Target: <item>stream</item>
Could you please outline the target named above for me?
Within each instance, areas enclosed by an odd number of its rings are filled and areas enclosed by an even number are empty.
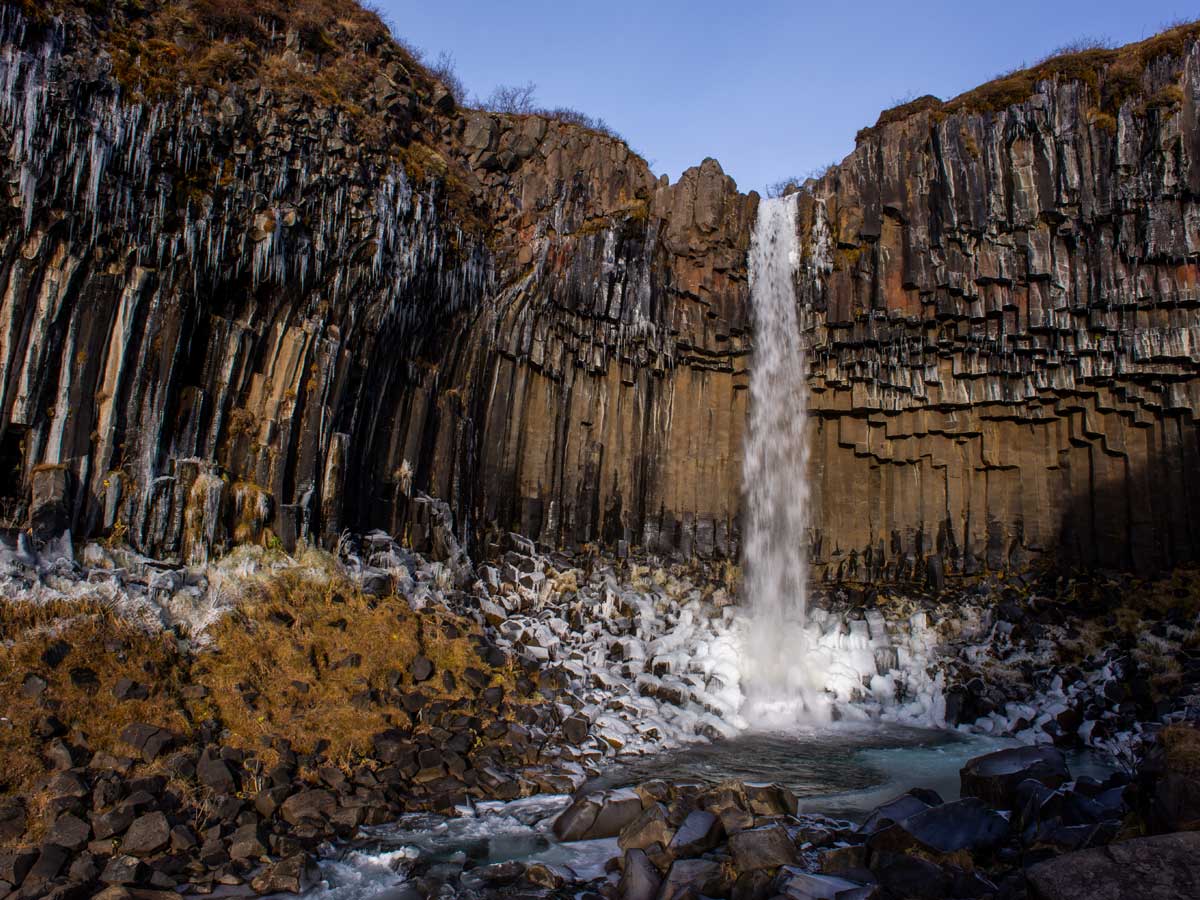
[[[715,783],[730,779],[784,783],[799,797],[799,811],[858,821],[883,802],[913,787],[934,788],[947,802],[959,797],[959,769],[971,758],[1018,743],[1014,740],[895,726],[839,726],[781,733],[749,733],[733,739],[619,760],[584,787],[584,791],[636,785],[654,778]],[[457,817],[421,813],[403,816],[395,823],[366,830],[368,838],[336,850],[320,863],[325,884],[306,895],[313,900],[407,900],[403,888],[407,872],[416,865],[444,867],[447,873],[513,860],[567,865],[583,879],[602,877],[606,861],[619,855],[616,839],[557,844],[549,826],[571,799],[564,795],[543,795],[510,802],[481,803]],[[1115,769],[1112,763],[1098,753],[1075,753],[1067,757],[1073,774],[1104,778]],[[462,878],[470,884],[469,870]]]

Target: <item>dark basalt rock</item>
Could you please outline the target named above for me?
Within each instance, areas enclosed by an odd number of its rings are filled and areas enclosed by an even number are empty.
[[[417,656],[413,661],[411,665],[410,670],[414,682],[419,683],[429,680],[433,675],[435,670],[432,661],[423,656]]]
[[[797,854],[797,849],[784,827],[777,825],[770,825],[738,832],[729,838],[729,847],[736,867],[739,872],[746,872],[764,869],[773,869],[793,863]]]
[[[603,838],[616,837],[642,813],[641,798],[631,790],[618,790],[605,793],[588,795],[576,801],[555,820],[553,828],[559,840],[565,842]]]
[[[297,853],[275,863],[252,881],[251,886],[257,894],[289,893],[300,894],[308,890],[320,880],[320,872],[316,865],[306,853]]]
[[[21,798],[10,796],[0,797],[0,842],[8,843],[19,839],[24,833],[26,829],[26,814],[24,802]]]
[[[19,887],[38,858],[38,852],[30,848],[26,848],[0,853],[0,880],[15,887]]]
[[[724,891],[726,880],[720,864],[716,861],[704,859],[680,859],[672,863],[661,885],[659,896],[659,900],[677,900],[689,896],[718,895]]]
[[[1008,836],[1010,828],[1009,821],[976,797],[965,799],[928,808],[873,834],[867,842],[872,851],[903,852],[919,848],[934,853],[951,854],[961,850],[981,851],[995,847]]]
[[[960,772],[962,796],[979,798],[1001,809],[1013,809],[1016,801],[1015,792],[1022,780],[1033,779],[1053,789],[1069,780],[1070,774],[1062,751],[1042,746],[1029,746],[1002,750],[970,760]]]
[[[173,735],[167,730],[145,723],[135,723],[125,728],[121,734],[121,740],[127,744],[140,754],[146,762],[152,762],[173,743]]]
[[[623,900],[654,900],[658,897],[661,884],[661,877],[657,868],[651,863],[642,849],[631,849],[624,855],[622,875],[618,887],[619,893]]]
[[[196,765],[196,777],[199,782],[216,794],[232,795],[237,791],[238,783],[228,763],[210,750],[206,749],[200,756]]]
[[[336,812],[338,807],[336,795],[329,790],[316,789],[302,791],[291,796],[280,806],[280,814],[284,820],[293,825],[305,823],[323,823]]]
[[[620,850],[643,849],[655,843],[665,846],[671,844],[675,829],[669,824],[667,808],[663,803],[654,802],[644,809],[639,816],[621,830],[618,842]]]
[[[86,845],[91,836],[91,828],[88,823],[69,813],[65,813],[57,818],[46,835],[46,840],[50,843],[59,845],[71,851],[79,851]]]
[[[586,741],[590,731],[590,724],[585,716],[579,715],[574,715],[564,719],[561,727],[564,737],[571,743],[577,746],[581,745]]]
[[[942,804],[943,800],[936,792],[922,789],[913,789],[891,800],[872,811],[860,826],[859,831],[864,834],[871,834],[897,822],[902,821],[917,813],[934,806]]]
[[[135,819],[128,828],[121,843],[121,853],[135,857],[145,857],[150,856],[164,849],[169,845],[171,836],[171,827],[165,815],[161,812],[152,812]]]
[[[717,846],[724,836],[724,830],[720,818],[705,810],[693,810],[686,817],[676,831],[667,848],[668,852],[677,857],[690,857],[697,856]]]
[[[1134,897],[1149,900],[1192,900],[1200,895],[1200,832],[1187,832],[1135,839],[1112,844],[1107,847],[1066,854],[1033,866],[1027,875],[1032,900],[1129,900]]]

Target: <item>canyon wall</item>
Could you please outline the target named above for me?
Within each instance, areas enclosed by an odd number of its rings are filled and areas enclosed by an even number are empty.
[[[1024,566],[1045,553],[1065,563],[1154,570],[1197,558],[1196,516],[1200,509],[1195,411],[1200,403],[1200,294],[1197,264],[1200,240],[1200,47],[1193,41],[1139,69],[1135,95],[1106,113],[1101,104],[1114,62],[1099,81],[1044,81],[1030,98],[987,113],[933,103],[862,134],[855,152],[818,182],[806,198],[802,229],[809,246],[802,304],[808,309],[813,362],[814,556],[827,576],[873,579],[912,572],[932,553],[947,570],[971,572]]]
[[[463,110],[398,47],[334,31],[379,70],[348,106],[328,100],[321,82],[307,92],[294,90],[347,61],[319,58],[284,27],[257,34],[263,69],[287,65],[288,81],[252,77],[145,99],[116,72],[131,43],[165,54],[158,18],[100,19],[77,10],[37,23],[15,5],[0,6],[0,108],[6,152],[0,231],[0,525],[121,538],[150,554],[196,561],[240,541],[337,541],[343,530],[388,529],[425,547],[446,517],[424,495],[446,500],[459,540],[477,542],[491,525],[521,530],[551,545],[626,541],[672,552],[733,555],[740,480],[740,433],[745,414],[745,255],[755,206],[711,160],[668,186],[617,138],[541,116],[501,116]],[[199,30],[169,19],[175,43],[195,44]]]
[[[136,53],[203,55],[214,31],[157,2],[103,18],[64,1],[58,18],[33,18],[25,3],[0,4],[0,142],[5,146],[0,217],[0,528],[111,536],[155,555],[196,561],[240,541],[336,543],[344,530],[385,529],[423,546],[445,542],[444,523],[477,552],[495,530],[518,530],[550,546],[633,545],[686,557],[736,557],[750,351],[746,255],[758,203],[708,160],[670,185],[617,138],[549,115],[509,116],[465,109],[385,35],[332,22],[327,34],[258,19],[239,38],[242,75],[148,91],[137,80]],[[1104,80],[1049,77],[997,109],[920,103],[865,132],[847,161],[802,188],[800,293],[813,368],[813,560],[821,577],[869,580],[1026,565],[1040,555],[1148,569],[1194,558],[1196,358],[1200,57],[1191,41],[1139,68],[1136,92],[1106,108]],[[329,72],[353,69],[371,76],[333,90]]]

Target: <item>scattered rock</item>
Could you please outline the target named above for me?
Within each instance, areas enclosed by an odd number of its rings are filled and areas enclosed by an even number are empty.
[[[252,881],[251,886],[257,894],[289,893],[298,894],[306,892],[320,880],[320,870],[306,853],[296,853],[281,860],[270,867]]]
[[[136,857],[146,857],[165,849],[170,841],[171,829],[165,814],[161,812],[151,812],[134,820],[127,829],[121,844],[122,853]]]
[[[730,837],[729,844],[736,868],[741,872],[755,871],[762,869],[772,869],[793,863],[797,853],[795,845],[784,828],[777,824],[742,831]]]

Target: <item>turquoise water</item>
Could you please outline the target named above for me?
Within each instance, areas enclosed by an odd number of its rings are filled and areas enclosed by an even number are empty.
[[[959,771],[969,759],[1019,743],[1015,740],[899,726],[841,726],[797,732],[747,734],[733,739],[620,762],[591,783],[599,788],[632,785],[651,778],[693,779],[714,784],[727,779],[774,782],[786,784],[800,799],[800,811],[856,820],[893,797],[913,787],[934,789],[947,801],[959,798]],[[1098,755],[1078,753],[1067,757],[1073,774],[1103,778],[1114,770],[1112,762]]]

